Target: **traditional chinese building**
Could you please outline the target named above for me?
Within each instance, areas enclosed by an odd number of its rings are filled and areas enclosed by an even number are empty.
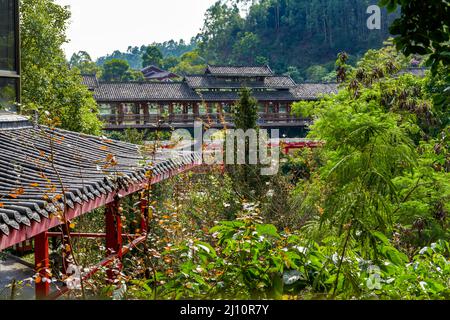
[[[142,73],[145,79],[149,80],[153,80],[166,82],[170,82],[180,77],[178,75],[168,71],[162,69],[153,65],[151,65],[141,70]]]
[[[295,83],[289,76],[277,75],[267,66],[215,66],[209,65],[203,74],[185,76],[182,82],[102,82],[91,76],[84,76],[84,83],[94,92],[94,96],[99,105],[101,118],[105,121],[107,130],[119,130],[125,128],[149,129],[162,126],[185,127],[192,127],[195,120],[201,120],[209,124],[213,127],[232,126],[231,117],[231,108],[239,99],[239,92],[241,88],[246,87],[251,88],[253,96],[257,99],[259,106],[260,126],[304,126],[308,122],[291,114],[291,107],[293,103],[303,100],[317,100],[322,94],[337,93],[337,85],[320,83],[300,84]]]

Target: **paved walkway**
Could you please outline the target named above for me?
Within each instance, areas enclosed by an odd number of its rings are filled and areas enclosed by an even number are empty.
[[[4,255],[0,254],[0,300],[5,299],[11,299],[11,289],[9,286],[13,283],[14,279],[16,282],[15,299],[22,300],[31,300],[35,298],[34,293],[34,284],[28,280],[34,275],[34,271],[30,268],[20,263],[15,260]]]

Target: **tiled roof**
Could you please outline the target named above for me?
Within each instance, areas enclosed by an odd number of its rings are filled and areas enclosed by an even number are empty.
[[[175,74],[162,69],[152,65],[141,70],[141,71],[146,79],[152,80],[157,79],[176,78],[179,76]]]
[[[155,101],[199,101],[198,95],[184,82],[167,82],[163,83],[147,82],[115,82],[103,83],[101,82],[95,92],[94,96],[97,101],[102,102],[122,102]]]
[[[145,167],[141,165],[143,159],[136,145],[60,130],[52,130],[48,128],[31,128],[12,130],[0,130],[0,213],[0,251],[17,239],[7,239],[13,230],[26,231],[27,237],[33,236],[33,226],[52,218],[51,214],[64,209],[64,200],[54,198],[65,193],[67,209],[74,208],[77,204],[82,205],[92,200],[120,189],[126,189],[132,184],[140,183],[146,180],[145,172],[152,170],[154,176],[164,175],[185,165],[199,161],[198,154],[164,150],[157,153],[152,163]],[[109,156],[114,156],[118,165],[109,168],[105,166]],[[54,159],[53,163],[48,159],[51,154]],[[49,141],[53,141],[53,154]],[[61,178],[64,189],[58,179]]]
[[[96,75],[92,74],[83,74],[82,77],[82,83],[86,86],[87,86],[89,90],[93,90],[99,86],[98,81]]]
[[[142,69],[141,71],[143,74],[153,72],[163,72],[164,70],[154,65],[149,65],[151,66],[148,66]]]
[[[240,77],[263,76],[269,76],[273,75],[273,71],[271,70],[269,66],[220,66],[208,65],[207,70],[206,68],[206,73],[218,76],[236,76]]]
[[[26,117],[21,116],[11,113],[4,111],[0,111],[0,130],[6,130],[17,129],[28,128],[32,127],[32,126]]]
[[[190,87],[195,89],[216,88],[239,88],[243,87],[258,88],[288,88],[292,87],[296,85],[294,81],[290,77],[286,76],[275,76],[265,77],[264,81],[258,82],[249,81],[235,82],[228,82],[217,78],[213,76],[203,75],[190,75],[185,77],[186,81]]]
[[[144,76],[146,79],[151,80],[155,80],[172,78],[176,78],[179,77],[175,74],[166,71],[164,72],[157,73],[145,74]]]
[[[288,90],[279,90],[275,91],[253,91],[252,94],[255,99],[259,101],[283,101],[292,102],[296,101],[295,96]],[[204,92],[199,92],[199,94],[205,101],[218,102],[222,101],[233,102],[239,100],[239,91],[206,91]]]
[[[338,91],[338,85],[335,83],[303,83],[305,84],[300,84],[289,90],[293,95],[295,100],[313,100],[318,99],[321,95],[326,94],[332,94],[332,93],[336,94]]]

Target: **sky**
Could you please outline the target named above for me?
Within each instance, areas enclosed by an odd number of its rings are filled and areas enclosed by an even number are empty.
[[[72,14],[68,33],[69,43],[63,47],[69,59],[74,52],[82,50],[88,52],[94,60],[115,50],[125,51],[130,46],[138,46],[150,44],[154,42],[164,42],[172,39],[177,40],[182,39],[188,41],[199,32],[203,24],[205,11],[217,0],[55,0],[59,5],[70,5]]]

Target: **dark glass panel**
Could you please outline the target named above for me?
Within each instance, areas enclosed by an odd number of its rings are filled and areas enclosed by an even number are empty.
[[[15,60],[16,55],[15,40],[15,0],[0,0],[0,70],[17,71]]]
[[[6,110],[14,112],[17,111],[16,108],[15,103],[17,95],[17,79],[11,78],[0,78],[0,110]]]

